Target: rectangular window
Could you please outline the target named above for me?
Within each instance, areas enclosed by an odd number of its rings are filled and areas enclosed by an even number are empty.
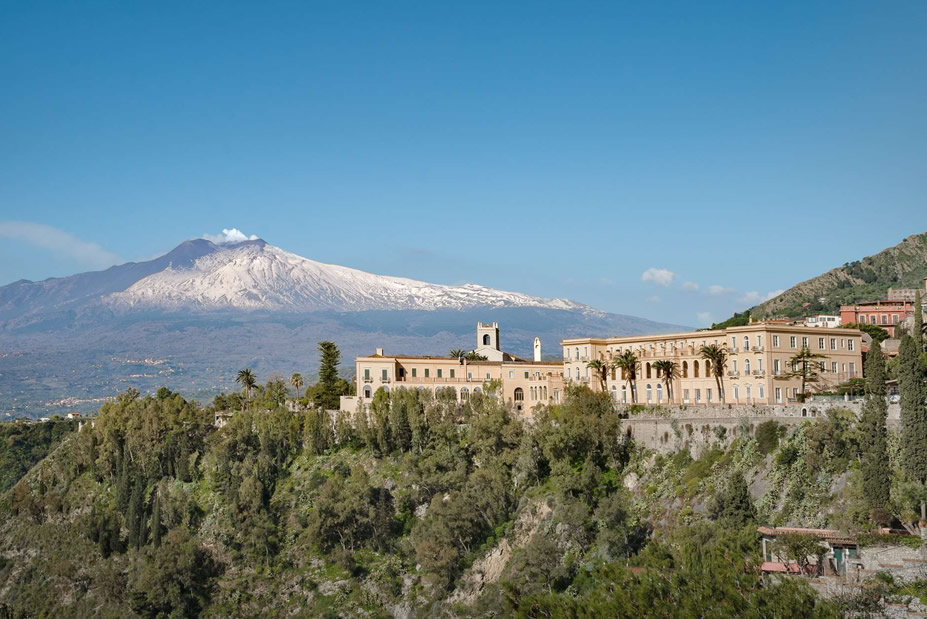
[[[775,400],[778,404],[782,402],[782,390],[780,387],[776,387],[775,390]]]
[[[512,379],[514,378],[514,371],[510,370],[509,373],[509,378]]]
[[[527,379],[529,378],[529,372],[527,371],[525,372],[524,373],[524,378]]]
[[[882,324],[884,325],[888,324],[888,318],[886,314],[882,314],[881,317]]]
[[[757,349],[762,348],[762,335],[757,335],[756,338],[756,347],[759,348]]]
[[[781,371],[780,359],[775,359],[774,362],[774,375],[779,375]]]
[[[820,339],[819,337],[819,350],[825,350],[826,348],[825,342],[825,338],[821,337]]]
[[[467,380],[472,380],[473,377],[472,372],[468,372],[467,378],[469,379]]]
[[[847,342],[849,351],[854,351],[855,345],[855,343],[853,339],[848,339]]]
[[[430,370],[429,368],[425,368],[424,373],[424,377],[426,378],[430,377]]]
[[[779,348],[780,344],[780,339],[778,335],[773,335],[772,337],[773,347]]]
[[[411,371],[411,375],[413,378],[417,377],[417,368],[412,368]]]
[[[757,359],[758,369],[759,373],[762,374],[763,372],[763,358],[761,357]]]
[[[701,400],[701,390],[699,389],[695,389],[695,400],[696,402],[700,402]]]
[[[684,403],[689,403],[689,390],[684,388],[683,393],[683,399]]]
[[[364,376],[365,380],[369,380],[370,378],[370,370],[369,368],[365,368],[364,371]]]
[[[794,349],[795,348],[797,348],[797,340],[796,336],[790,336],[790,347]]]
[[[383,369],[381,375],[382,380],[385,381],[388,379],[388,371],[387,369]]]
[[[455,373],[456,375],[455,369],[450,369],[450,378],[454,378],[456,377]]]
[[[893,314],[892,317],[892,323],[894,324],[898,324],[899,322],[899,317],[897,314]]]
[[[443,376],[443,370],[439,368],[438,370],[437,368],[437,378],[442,378]]]
[[[736,350],[736,335],[735,337],[731,337],[731,346],[732,350]]]
[[[707,390],[706,388],[706,397],[708,403],[712,402],[712,389],[708,388]]]
[[[831,372],[835,374],[839,373],[838,372],[838,362],[831,362]]]
[[[758,394],[759,399],[765,399],[765,394],[764,387],[761,383],[758,387]]]
[[[820,372],[825,373],[826,371],[826,362],[822,361],[820,362],[819,363],[819,368]]]
[[[731,361],[732,367],[732,371],[735,376],[737,372],[737,361],[736,359],[732,359]]]
[[[809,348],[809,339],[807,336],[803,336],[802,339],[802,348],[805,349]]]
[[[837,342],[836,338],[830,338],[830,350],[834,351],[837,350]]]
[[[855,362],[850,362],[849,366],[850,376],[852,378],[856,377],[856,366]]]
[[[491,380],[491,375],[488,371],[485,376],[486,380]]]

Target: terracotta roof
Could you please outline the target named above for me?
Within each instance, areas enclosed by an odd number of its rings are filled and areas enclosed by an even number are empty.
[[[787,565],[781,562],[770,562],[766,561],[760,566],[760,570],[765,573],[789,573],[798,574],[801,572],[800,567],[796,564],[789,564]]]
[[[757,529],[761,534],[769,536],[774,536],[791,533],[814,535],[820,537],[825,541],[832,544],[845,545],[852,545],[856,544],[856,540],[848,534],[837,530],[804,528],[792,527],[768,527],[762,526]]]

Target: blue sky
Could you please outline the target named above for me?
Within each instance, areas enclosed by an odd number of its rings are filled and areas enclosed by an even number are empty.
[[[185,239],[234,227],[307,258],[449,284],[468,281],[540,295],[569,297],[606,310],[692,325],[720,319],[779,289],[927,230],[927,2],[645,3],[451,3],[9,2],[0,6],[0,284],[62,275],[159,255]]]

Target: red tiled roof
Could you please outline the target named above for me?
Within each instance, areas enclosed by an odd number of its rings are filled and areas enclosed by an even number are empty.
[[[796,564],[789,564],[787,565],[781,562],[771,562],[767,561],[762,564],[760,568],[763,573],[789,573],[798,574],[801,572],[800,567]]]

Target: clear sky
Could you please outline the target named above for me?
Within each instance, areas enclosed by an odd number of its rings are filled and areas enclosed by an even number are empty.
[[[691,325],[721,319],[779,289],[927,230],[927,1],[906,2],[360,2],[0,2],[0,283],[64,275],[158,255],[186,239],[234,227],[307,258],[442,283],[473,282],[545,296],[569,297],[602,309]]]

